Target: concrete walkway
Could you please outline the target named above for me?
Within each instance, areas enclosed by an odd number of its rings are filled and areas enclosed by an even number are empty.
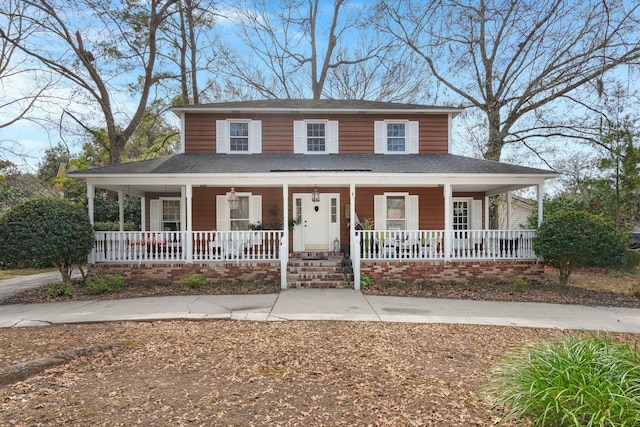
[[[116,300],[69,302],[46,304],[12,305],[0,306],[0,327],[38,326],[60,323],[75,323],[132,320],[182,319],[226,319],[264,321],[305,320],[377,321],[390,322],[447,323],[597,330],[640,333],[640,309],[593,307],[551,304],[497,302],[373,296],[367,296],[358,291],[337,289],[290,289],[277,294],[257,295],[220,295],[156,297]]]

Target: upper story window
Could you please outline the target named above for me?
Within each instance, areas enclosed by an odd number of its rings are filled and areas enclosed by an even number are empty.
[[[303,120],[299,121],[294,121],[294,153],[309,154],[323,154],[338,153],[338,121],[328,120]]]
[[[230,119],[228,120],[220,120],[216,121],[216,153],[239,154],[243,154],[258,153],[262,152],[262,134],[261,121],[255,120]]]
[[[397,120],[385,120],[383,121],[375,121],[374,126],[375,154],[419,154],[419,127],[417,121]]]
[[[326,142],[325,138],[326,134],[326,123],[322,122],[318,123],[310,122],[306,123],[307,133],[307,152],[326,152]]]
[[[231,152],[249,152],[249,122],[229,122],[229,127],[230,135],[229,144],[230,142],[229,148]]]
[[[387,127],[387,152],[406,152],[406,143],[405,139],[406,131],[406,123],[402,122],[399,123],[390,122],[386,123]]]

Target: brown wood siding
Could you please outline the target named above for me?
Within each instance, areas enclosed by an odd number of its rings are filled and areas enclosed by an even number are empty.
[[[185,153],[214,153],[216,146],[216,121],[228,119],[250,119],[262,121],[262,153],[293,153],[293,121],[306,119],[331,120],[339,120],[339,150],[341,154],[372,154],[374,150],[374,122],[378,120],[392,119],[405,120],[419,120],[419,149],[421,154],[448,153],[448,118],[447,114],[421,115],[408,115],[396,116],[389,114],[384,115],[330,114],[303,115],[299,114],[223,114],[192,113],[186,114],[185,127]]]

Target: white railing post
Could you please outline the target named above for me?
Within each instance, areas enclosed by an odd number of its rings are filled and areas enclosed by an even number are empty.
[[[280,257],[281,279],[281,289],[287,289],[287,276],[288,254],[289,251],[288,246],[288,235],[287,237],[288,232],[283,231],[280,240]]]
[[[355,247],[358,249],[353,252],[352,260],[352,264],[354,285],[354,290],[360,290],[361,286],[360,279],[361,266],[360,249],[360,233],[352,229],[352,235],[351,237]]]

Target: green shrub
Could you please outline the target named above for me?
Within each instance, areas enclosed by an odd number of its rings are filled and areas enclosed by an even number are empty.
[[[199,289],[204,287],[209,284],[208,280],[201,274],[195,274],[193,275],[189,275],[181,277],[179,283],[182,288],[186,288]]]
[[[623,266],[627,251],[628,237],[615,229],[611,223],[598,216],[582,211],[567,211],[554,215],[542,224],[533,241],[533,248],[536,254],[541,257],[549,264],[558,269],[560,284],[566,284],[571,273],[576,267],[610,267],[615,268]]]
[[[640,250],[628,250],[627,252],[625,269],[629,271],[633,271],[637,270],[640,265]]]
[[[373,284],[373,279],[363,274],[361,274],[360,277],[360,285],[361,289],[365,289]]]
[[[53,283],[45,286],[44,291],[46,295],[53,297],[71,296],[73,293],[73,287],[68,284],[62,283]]]
[[[116,274],[117,275],[96,275],[89,278],[85,281],[85,286],[90,293],[97,294],[114,293],[119,292],[122,288],[124,284],[124,280],[121,276]]]
[[[592,336],[587,338],[569,337],[558,343],[539,343],[529,350],[509,355],[505,360],[494,367],[490,394],[498,405],[506,405],[506,418],[519,418],[531,421],[537,426],[640,426],[640,356],[637,349],[627,344],[616,343],[607,337]]]
[[[120,226],[118,221],[103,221],[101,222],[94,222],[94,230],[99,231],[120,231]],[[124,222],[124,231],[136,231],[136,224],[130,221]]]
[[[528,290],[529,284],[529,282],[525,279],[521,277],[517,276],[515,277],[514,277],[512,281],[511,288],[515,291],[520,292],[524,292]]]
[[[86,211],[82,208],[62,199],[41,198],[28,200],[17,205],[0,218],[0,258],[2,263],[8,265],[20,265],[24,263],[30,266],[44,267],[54,265],[60,272],[64,283],[70,283],[71,272],[74,266],[84,263],[94,244],[94,234]]]

